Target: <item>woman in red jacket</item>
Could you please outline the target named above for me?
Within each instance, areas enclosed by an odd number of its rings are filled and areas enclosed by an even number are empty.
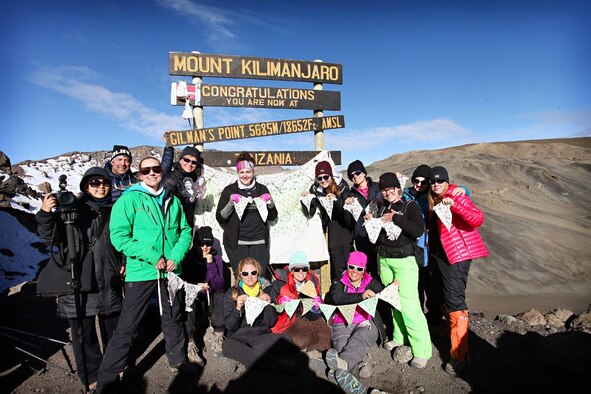
[[[453,195],[452,190],[457,186],[449,184],[448,172],[443,166],[432,167],[430,176],[431,188],[429,195],[429,208],[430,212],[429,231],[429,247],[430,261],[429,265],[433,267],[433,278],[445,309],[445,314],[450,326],[451,346],[451,360],[446,364],[445,371],[452,375],[457,375],[463,371],[468,360],[468,310],[465,300],[465,292],[470,266],[473,259],[489,256],[488,252],[479,234],[477,228],[484,222],[484,215],[472,202],[469,197],[462,195]],[[450,207],[451,215],[451,224],[448,228],[433,209],[439,204]]]

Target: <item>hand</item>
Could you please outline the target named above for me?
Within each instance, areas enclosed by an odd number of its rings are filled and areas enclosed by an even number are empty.
[[[270,296],[267,294],[263,292],[257,297],[262,300],[270,303],[271,301]]]
[[[454,200],[453,199],[449,197],[445,197],[442,201],[442,204],[445,205],[453,206],[454,202]]]
[[[265,202],[269,202],[271,199],[271,195],[269,193],[265,193],[260,196],[260,198]]]
[[[363,292],[362,295],[363,300],[365,300],[369,298],[375,297],[375,293],[371,290],[367,290]]]
[[[308,191],[305,191],[301,192],[301,197],[306,197],[309,193]]]
[[[157,263],[155,267],[158,270],[165,270],[167,265],[166,260],[165,262],[164,258],[160,258],[160,259]]]
[[[349,197],[345,200],[345,204],[348,205],[353,204],[353,197]]]
[[[125,276],[126,270],[126,266],[122,265],[124,266],[121,266],[120,271],[119,270],[120,275]]]
[[[167,131],[163,134],[162,139],[162,140],[166,146],[167,143],[167,138],[170,133],[170,131]]]
[[[167,272],[171,272],[175,270],[176,269],[176,265],[173,261],[169,260],[167,260],[166,265],[166,270]]]
[[[389,212],[391,213],[386,213],[381,217],[382,221],[386,222],[389,221],[393,221],[393,216],[397,213],[395,212]]]
[[[200,292],[205,292],[209,290],[209,286],[208,283],[198,283],[198,286],[201,286]]]
[[[373,219],[373,215],[370,213],[366,213],[363,218],[364,218],[365,221],[372,219]]]
[[[233,203],[238,203],[240,200],[240,196],[241,198],[240,194],[236,194],[236,193],[230,196],[231,201],[235,202]]]
[[[52,209],[56,207],[57,205],[57,198],[55,194],[51,193],[49,193],[44,196],[41,207],[42,210],[48,213],[50,213]]]
[[[455,187],[451,192],[452,196],[465,195],[466,195],[466,190],[462,187]]]
[[[206,253],[208,254],[204,254],[203,256],[208,264],[209,264],[213,262],[213,257],[211,253]]]
[[[241,311],[242,307],[243,307],[246,300],[248,296],[245,294],[238,296],[236,302],[236,309],[239,311]]]

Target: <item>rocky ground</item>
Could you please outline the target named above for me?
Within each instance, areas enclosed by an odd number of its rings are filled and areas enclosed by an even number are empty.
[[[439,329],[434,328],[432,337],[434,355],[425,370],[418,370],[394,361],[389,351],[376,347],[371,350],[369,361],[373,369],[373,376],[362,380],[366,385],[393,393],[539,392],[561,392],[585,390],[591,383],[589,368],[591,364],[591,311],[575,315],[563,308],[543,315],[535,309],[515,316],[501,315],[493,319],[478,312],[471,313],[470,340],[471,365],[462,377],[452,378],[442,370],[443,360],[447,360],[449,344]],[[231,393],[235,392],[280,393],[337,393],[341,391],[326,379],[326,367],[323,361],[311,360],[303,353],[298,352],[289,358],[260,360],[263,367],[247,371],[242,366],[232,372],[229,362],[222,357],[216,357],[206,348],[211,341],[209,332],[205,337],[205,367],[196,369],[194,374],[174,376],[168,369],[157,315],[154,310],[144,321],[136,367],[126,370],[123,381],[125,393]],[[78,393],[82,390],[77,375],[65,372],[74,364],[70,345],[65,346],[43,339],[8,330],[7,327],[61,340],[68,341],[67,325],[55,317],[55,306],[53,300],[36,298],[33,284],[26,284],[15,293],[1,298],[0,340],[2,356],[0,375],[2,392],[27,393]],[[50,361],[46,364],[16,349],[27,351]]]

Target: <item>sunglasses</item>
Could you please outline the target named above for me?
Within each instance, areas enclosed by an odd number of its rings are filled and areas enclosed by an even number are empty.
[[[319,176],[316,178],[319,182],[322,181],[327,181],[332,177],[329,175],[321,175],[323,176]]]
[[[418,180],[420,179],[414,179],[413,182],[414,184],[419,185],[425,185],[429,183],[430,182],[426,179]]]
[[[355,171],[350,174],[352,178],[353,177],[358,176],[363,172],[361,170],[357,170]]]
[[[241,275],[244,277],[246,277],[250,275],[253,276],[257,276],[259,271],[255,270],[250,272],[245,271],[241,272]]]
[[[308,272],[309,268],[307,267],[294,267],[296,268],[292,268],[292,272]]]
[[[449,180],[444,179],[442,180],[435,180],[431,182],[434,184],[442,184],[447,182]]]
[[[162,173],[162,167],[160,166],[154,166],[150,167],[144,167],[139,170],[139,171],[142,175],[146,175],[150,174],[151,171],[155,173],[155,174],[159,174]]]
[[[88,185],[94,188],[97,188],[102,185],[102,186],[109,187],[111,186],[111,182],[104,179],[93,179],[88,182]]]
[[[357,270],[359,272],[363,272],[365,269],[362,267],[355,266],[351,265],[348,265],[348,269],[352,271]]]
[[[202,244],[201,243],[201,247],[210,247],[214,244],[212,243],[207,242]]]
[[[182,158],[182,159],[185,163],[195,165],[199,164],[198,163],[198,161],[189,159],[185,157]]]

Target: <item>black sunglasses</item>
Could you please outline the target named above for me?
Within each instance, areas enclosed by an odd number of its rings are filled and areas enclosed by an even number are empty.
[[[307,267],[294,267],[293,269],[292,267],[292,272],[308,272],[309,268]]]
[[[318,176],[317,179],[319,182],[322,181],[327,181],[329,180],[331,176],[329,175],[320,175],[322,176]]]
[[[353,177],[358,176],[364,171],[358,170],[355,171],[350,174],[352,178]]]
[[[348,265],[348,269],[354,271],[352,270],[357,270],[359,272],[363,272],[365,269],[362,267],[355,266],[351,265]]]
[[[255,276],[259,275],[258,274],[258,272],[259,271],[255,270],[250,272],[245,271],[241,272],[241,275],[244,277],[246,277],[250,275]]]
[[[429,183],[430,182],[426,179],[421,180],[415,179],[413,181],[414,184],[419,185],[423,185],[423,184],[425,185]]]
[[[210,247],[214,244],[211,242],[205,242],[201,244],[201,247]]]
[[[109,187],[111,186],[111,182],[106,180],[107,179],[93,179],[88,182],[88,185],[94,188],[97,188],[102,185],[102,186]]]
[[[189,159],[185,157],[183,157],[182,160],[186,163],[194,165],[197,165],[198,163],[198,161]]]
[[[446,179],[442,179],[444,180],[435,180],[431,182],[434,184],[440,184],[448,182],[448,180]]]
[[[139,172],[143,175],[148,175],[152,170],[155,174],[159,174],[162,173],[162,167],[158,165],[159,166],[144,167],[139,170]]]

